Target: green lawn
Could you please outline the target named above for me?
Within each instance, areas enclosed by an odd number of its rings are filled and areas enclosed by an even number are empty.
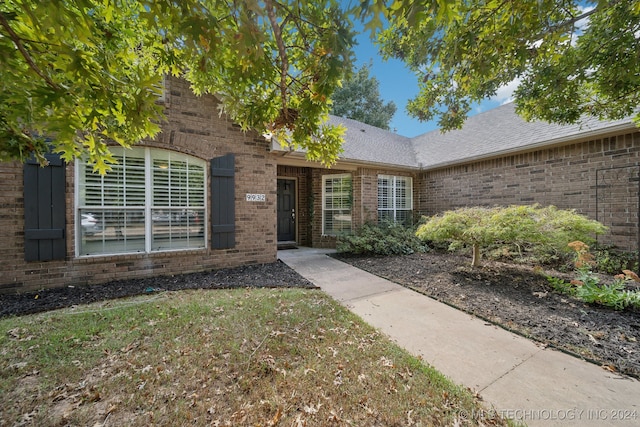
[[[448,381],[441,374],[414,358],[320,291],[295,289],[240,289],[173,292],[112,301],[0,321],[0,425],[165,426],[193,425],[300,426],[346,425],[357,426],[438,426],[490,424],[507,425],[501,418],[487,419],[493,412],[483,410],[473,393]]]

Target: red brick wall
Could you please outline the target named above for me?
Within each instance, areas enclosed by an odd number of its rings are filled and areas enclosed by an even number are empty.
[[[598,240],[608,243],[615,244],[626,250],[637,250],[638,216],[638,166],[640,162],[640,131],[590,141],[444,168],[425,172],[423,178],[424,199],[421,203],[421,208],[430,215],[463,206],[484,206],[539,203],[543,205],[554,205],[560,208],[573,209],[580,213],[599,220],[611,228],[610,233]],[[599,173],[597,190],[596,177]]]
[[[418,192],[420,188],[417,184],[417,175],[409,172],[385,169],[365,168],[361,167],[354,171],[333,169],[312,169],[313,216],[312,223],[312,247],[334,248],[336,244],[336,237],[322,234],[322,176],[336,174],[351,174],[353,187],[352,226],[354,230],[367,222],[373,222],[377,221],[378,196],[377,187],[378,174],[402,176],[413,176],[414,214],[419,215],[417,200],[419,196]]]
[[[354,215],[358,216],[358,222],[360,225],[366,222],[376,222],[378,219],[378,175],[401,176],[412,177],[413,193],[413,205],[414,217],[419,218],[422,212],[420,209],[420,198],[419,189],[421,188],[419,179],[416,173],[386,169],[359,168],[355,175],[354,186],[354,193],[356,189],[355,181],[358,180],[358,189],[360,196],[359,212],[354,211]]]
[[[268,153],[269,143],[254,132],[243,133],[237,125],[219,115],[215,99],[211,96],[196,97],[190,90],[187,81],[168,79],[165,102],[167,122],[162,125],[163,130],[154,141],[144,141],[141,145],[178,151],[206,160],[229,153],[236,153],[235,194],[236,228],[236,244],[233,249],[223,250],[204,249],[161,253],[81,257],[75,257],[74,164],[66,165],[67,187],[66,193],[67,205],[67,257],[65,261],[24,262],[24,218],[22,165],[16,162],[0,163],[0,269],[0,292],[19,292],[51,287],[100,283],[116,279],[125,279],[158,275],[168,275],[250,264],[274,262],[276,258],[276,159]],[[245,202],[246,193],[266,194],[266,202]]]

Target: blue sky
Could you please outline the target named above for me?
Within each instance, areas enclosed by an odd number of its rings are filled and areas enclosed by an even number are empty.
[[[406,112],[406,102],[418,93],[418,84],[416,76],[399,60],[393,60],[383,61],[377,50],[377,48],[370,39],[368,33],[360,33],[357,38],[358,44],[355,48],[356,58],[356,69],[371,61],[372,65],[370,75],[376,77],[380,85],[380,95],[385,102],[392,101],[396,104],[397,110],[391,122],[390,128],[400,135],[413,137],[439,128],[435,122],[422,122],[409,116]],[[472,110],[468,115],[473,115],[497,107],[510,98],[513,88],[505,86],[504,90],[499,91],[495,98],[483,102]]]
[[[401,136],[413,137],[439,128],[435,122],[422,122],[409,116],[406,112],[406,102],[418,93],[418,84],[416,76],[399,60],[393,60],[383,61],[376,47],[371,40],[368,32],[362,32],[363,25],[355,19],[354,28],[360,33],[357,37],[358,44],[354,49],[356,56],[355,70],[359,68],[364,64],[372,63],[370,75],[376,77],[379,82],[381,98],[386,102],[392,101],[396,104],[397,110],[389,127]],[[469,116],[489,110],[510,101],[518,83],[516,80],[498,90],[495,96],[472,107]],[[589,23],[587,18],[577,22],[578,30],[574,37]],[[594,8],[595,4],[581,4],[582,12],[586,12]],[[352,6],[355,0],[342,0],[346,7]]]

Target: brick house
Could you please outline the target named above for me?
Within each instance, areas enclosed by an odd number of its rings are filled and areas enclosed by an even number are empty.
[[[278,244],[332,247],[337,234],[355,229],[365,222],[386,218],[401,221],[460,206],[526,203],[554,204],[562,208],[573,208],[612,227],[606,241],[630,250],[637,250],[640,132],[629,119],[615,122],[588,121],[577,127],[522,122],[510,104],[470,118],[462,130],[443,134],[437,131],[409,139],[353,120],[331,117],[348,128],[341,160],[330,170],[304,160],[304,153],[287,151],[254,132],[242,132],[238,126],[218,114],[215,97],[195,97],[184,80],[168,79],[164,99],[166,119],[159,136],[130,150],[115,149],[119,164],[106,176],[95,175],[80,160],[67,165],[54,156],[46,169],[34,164],[0,163],[0,271],[0,292],[20,292],[49,287],[107,282],[111,280],[174,274],[276,261]]]
[[[611,228],[607,236],[599,237],[603,243],[613,244],[624,250],[638,250],[640,147],[640,131],[630,119],[615,121],[585,120],[582,124],[564,126],[539,122],[526,122],[517,115],[513,104],[508,104],[469,118],[461,130],[444,133],[434,131],[412,138],[407,138],[351,120],[333,117],[332,122],[343,124],[347,129],[342,160],[334,168],[326,170],[304,163],[303,154],[281,151],[278,161],[278,182],[289,181],[300,187],[297,192],[296,240],[299,244],[320,247],[334,245],[333,232],[327,232],[331,227],[331,212],[326,210],[332,182],[343,177],[351,180],[351,228],[382,217],[400,220],[413,216],[430,215],[463,206],[486,206],[537,203],[571,209],[600,221]]]

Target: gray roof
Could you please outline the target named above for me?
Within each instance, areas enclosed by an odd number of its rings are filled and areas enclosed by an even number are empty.
[[[602,121],[595,118],[586,118],[581,123],[570,125],[561,125],[538,121],[527,122],[515,113],[515,104],[510,103],[468,118],[462,129],[443,133],[438,129],[413,138],[409,138],[354,120],[330,115],[329,124],[346,126],[346,130],[341,160],[353,162],[425,169],[430,169],[513,153],[536,149],[547,146],[597,137],[609,133],[636,128],[630,117],[614,121]],[[274,140],[272,147],[275,151],[282,150]]]
[[[330,115],[329,123],[333,125],[342,125],[347,129],[344,136],[343,152],[340,156],[341,159],[381,164],[411,167],[418,167],[414,148],[411,139],[355,120]]]
[[[581,123],[570,125],[560,125],[539,121],[527,122],[515,113],[515,103],[509,103],[467,119],[462,129],[443,133],[439,130],[429,132],[412,139],[416,152],[417,160],[422,168],[431,168],[537,148],[598,135],[624,128],[634,128],[631,118],[614,121],[601,121],[595,118],[586,118]]]

